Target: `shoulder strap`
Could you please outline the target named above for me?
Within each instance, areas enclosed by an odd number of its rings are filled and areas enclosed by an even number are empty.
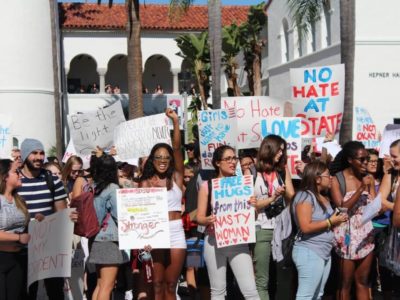
[[[210,215],[211,215],[212,208],[211,207],[212,191],[212,179],[208,179],[207,183],[208,185],[208,194],[207,211],[207,216]]]
[[[55,195],[55,188],[54,184],[53,177],[50,171],[46,170],[45,171],[45,178],[46,184],[48,188],[50,191],[51,195],[54,201]]]
[[[284,169],[281,171],[276,172],[278,173],[278,182],[280,186],[281,184],[281,186],[285,184],[286,176],[286,169]]]
[[[337,179],[339,183],[341,193],[343,197],[345,196],[346,192],[346,183],[345,178],[343,172],[344,171],[340,171],[335,174],[335,176]]]

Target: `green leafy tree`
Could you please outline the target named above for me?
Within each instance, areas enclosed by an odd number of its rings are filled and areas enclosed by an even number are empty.
[[[239,54],[242,49],[240,27],[235,24],[231,24],[233,25],[222,27],[222,48],[223,54],[222,61],[225,68],[225,72],[227,79],[229,88],[232,92],[233,96],[240,96],[241,92],[240,88],[237,82],[238,77],[236,71],[238,67],[238,64],[235,57]]]
[[[340,0],[340,27],[341,49],[341,61],[345,66],[345,84],[344,107],[344,111],[340,133],[340,143],[343,144],[352,139],[353,113],[353,99],[354,93],[353,89],[354,77],[355,40],[355,0]],[[330,0],[287,0],[292,19],[296,24],[300,24],[299,28],[299,36],[302,37],[306,36],[309,32],[310,26],[320,19],[321,13],[325,5],[329,4]]]

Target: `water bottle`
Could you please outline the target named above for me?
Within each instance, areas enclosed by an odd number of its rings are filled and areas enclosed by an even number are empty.
[[[144,273],[145,277],[145,282],[148,283],[152,283],[153,279],[153,264],[152,257],[150,253],[151,252],[143,251],[141,254],[142,269]]]

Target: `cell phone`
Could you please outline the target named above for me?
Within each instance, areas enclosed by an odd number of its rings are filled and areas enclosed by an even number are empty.
[[[335,215],[339,215],[341,213],[347,213],[348,209],[344,207],[336,207],[335,211]]]

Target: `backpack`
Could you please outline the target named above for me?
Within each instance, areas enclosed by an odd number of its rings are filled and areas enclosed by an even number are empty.
[[[51,172],[47,170],[46,169],[44,173],[46,184],[49,190],[53,200],[54,200],[55,194],[55,188],[53,178],[53,176]]]
[[[78,196],[72,199],[71,198],[70,208],[75,208],[79,216],[78,220],[75,224],[74,229],[74,234],[78,235],[83,237],[90,238],[94,236],[99,232],[100,228],[99,223],[96,212],[94,206],[94,190],[88,183],[83,186],[83,192]]]

